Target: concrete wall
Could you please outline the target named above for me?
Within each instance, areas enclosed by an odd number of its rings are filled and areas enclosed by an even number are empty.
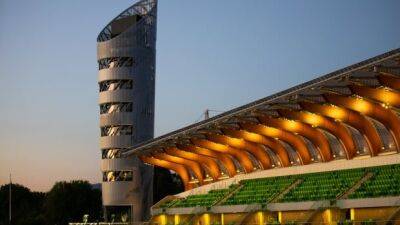
[[[210,213],[210,212],[194,215],[181,214],[177,215],[166,215],[166,214],[154,216],[150,222],[162,225],[172,224],[176,225],[191,221],[191,224],[202,225],[209,225],[218,223],[222,225],[235,224],[239,222],[244,225],[264,225],[273,221],[278,221],[283,224],[286,224],[292,222],[300,223],[308,222],[312,224],[338,224],[338,222],[347,220],[348,219],[355,221],[354,225],[359,225],[362,221],[366,221],[371,219],[380,222],[377,224],[386,224],[388,219],[399,207],[382,207],[380,208],[360,208],[348,209],[330,208],[318,211],[310,210],[286,211],[271,212],[263,210],[246,213]],[[393,224],[400,224],[400,218],[398,215],[395,222],[398,222]],[[346,211],[350,210],[350,218],[346,218]]]

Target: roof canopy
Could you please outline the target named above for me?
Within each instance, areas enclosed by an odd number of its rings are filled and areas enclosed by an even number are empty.
[[[345,159],[349,160],[355,157],[367,157],[399,152],[400,142],[400,48],[328,74],[289,89],[237,108],[209,119],[189,126],[140,144],[125,152],[125,156],[136,155],[144,162],[174,170],[181,176],[186,189],[233,176],[239,173],[250,173],[257,170],[264,170],[276,167],[283,167]]]

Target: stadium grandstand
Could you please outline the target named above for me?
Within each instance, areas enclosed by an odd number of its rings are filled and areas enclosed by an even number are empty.
[[[138,157],[145,163],[175,171],[180,177],[184,185],[185,191],[176,195],[166,197],[151,207],[151,223],[163,225],[194,224],[202,225],[271,224],[400,224],[400,67],[400,48],[391,51],[352,65],[283,91],[151,140],[136,145],[124,153],[124,157]]]

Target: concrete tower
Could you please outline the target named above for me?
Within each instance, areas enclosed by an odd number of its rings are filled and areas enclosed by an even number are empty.
[[[97,58],[99,66],[98,82],[99,86],[100,128],[101,132],[100,147],[102,153],[101,170],[103,174],[102,194],[106,220],[111,220],[111,216],[116,221],[142,221],[147,219],[152,201],[152,190],[153,168],[144,164],[136,157],[122,157],[127,148],[144,141],[153,138],[154,122],[155,76],[156,30],[157,0],[141,0],[124,11],[109,23],[99,34],[97,40]]]

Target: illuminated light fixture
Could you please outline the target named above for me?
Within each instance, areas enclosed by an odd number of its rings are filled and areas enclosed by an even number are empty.
[[[377,89],[389,90],[387,88],[387,87],[380,85],[382,86],[377,87]]]
[[[272,168],[276,167],[275,166],[275,164],[272,164]]]
[[[361,99],[362,101],[363,97],[362,96],[355,94],[352,95],[352,96],[358,99]]]
[[[386,103],[381,103],[381,106],[385,108],[386,109],[390,108],[388,107],[390,106]]]
[[[199,180],[194,178],[193,176],[190,181],[188,183],[192,184],[196,184],[199,183]]]
[[[221,175],[218,179],[220,180],[227,179],[230,177],[228,176],[223,172],[221,172]]]
[[[312,125],[311,124],[312,128],[316,128],[317,126],[313,124]]]
[[[211,177],[207,174],[206,173],[206,178],[204,180],[205,182],[209,182],[213,181],[213,178]]]
[[[360,154],[360,151],[356,151],[357,154]]]
[[[336,158],[336,156],[337,155],[333,154],[333,158]]]
[[[279,140],[279,138],[278,137],[274,137],[275,140]]]
[[[316,159],[312,158],[311,157],[311,161],[314,161]]]
[[[294,164],[294,162],[292,161],[289,163]]]

